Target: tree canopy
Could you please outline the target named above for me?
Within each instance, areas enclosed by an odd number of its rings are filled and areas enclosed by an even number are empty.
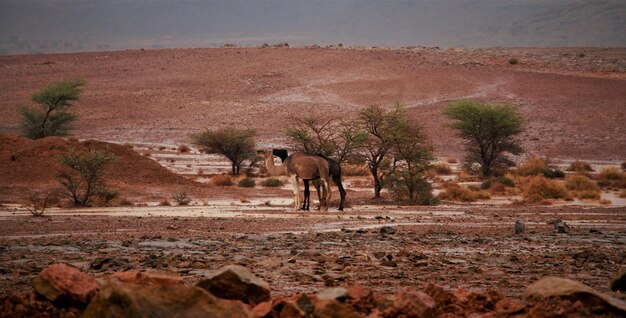
[[[496,105],[468,100],[459,100],[448,105],[443,111],[444,115],[453,120],[448,126],[458,131],[458,135],[466,142],[466,151],[465,164],[469,166],[476,164],[480,165],[483,177],[492,175],[496,169],[508,166],[512,164],[506,153],[519,155],[523,150],[515,137],[523,131],[523,117],[516,108],[510,105]]]
[[[39,104],[40,108],[34,108],[18,107],[18,111],[22,117],[21,124],[21,130],[23,135],[28,138],[35,139],[43,138],[49,136],[62,136],[67,135],[72,128],[72,123],[79,117],[75,114],[66,111],[72,105],[71,101],[79,100],[82,86],[86,85],[86,81],[76,78],[51,83],[41,90],[32,94],[31,100]]]
[[[255,148],[255,143],[254,138],[256,134],[254,130],[250,129],[240,129],[228,127],[212,131],[207,129],[206,131],[198,134],[191,135],[194,144],[200,146],[202,150],[208,153],[213,153],[225,156],[231,163],[231,171],[233,175],[239,174],[242,163],[246,160],[256,157]]]

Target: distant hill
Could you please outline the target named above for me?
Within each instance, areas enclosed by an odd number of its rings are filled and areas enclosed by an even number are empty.
[[[0,0],[0,54],[25,54],[59,52],[114,50],[131,48],[188,47],[214,47],[229,43],[244,45],[283,42],[297,45],[316,44],[333,44],[379,46],[397,46],[414,45],[452,47],[530,46],[543,47],[577,46],[626,47],[626,0],[596,0],[592,1],[562,0],[425,0],[403,1],[353,0],[331,1],[319,0],[297,1],[265,0],[252,1],[244,0],[199,1],[135,0],[109,1],[87,0]]]

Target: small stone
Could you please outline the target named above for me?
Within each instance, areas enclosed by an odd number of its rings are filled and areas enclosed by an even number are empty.
[[[380,233],[385,234],[387,234],[392,235],[396,233],[396,232],[395,228],[388,226],[384,226],[380,228]]]
[[[524,232],[525,228],[525,223],[519,220],[515,222],[514,231],[516,235],[522,234]]]
[[[332,288],[326,289],[316,295],[318,299],[323,300],[328,300],[335,299],[341,301],[345,300],[349,295],[347,289],[343,287],[335,287],[337,288]]]
[[[561,221],[562,222],[559,222],[555,223],[555,230],[559,233],[568,233],[570,232],[570,228],[566,223]]]

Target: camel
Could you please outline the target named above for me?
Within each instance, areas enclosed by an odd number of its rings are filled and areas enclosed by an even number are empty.
[[[330,176],[335,184],[338,188],[340,193],[340,202],[338,210],[343,211],[346,192],[342,184],[342,177],[341,168],[340,164],[336,161],[330,158],[317,154],[328,162],[329,168],[329,172]],[[304,210],[309,210],[310,201],[309,180],[304,179],[304,200],[302,208]],[[288,156],[288,151],[285,149],[273,149],[273,155],[279,157],[283,162]],[[321,203],[320,185],[317,179],[312,180],[313,184],[317,191]]]
[[[264,157],[268,173],[272,176],[277,176],[284,175],[289,176],[292,180],[294,192],[294,209],[300,208],[299,185],[299,179],[308,180],[319,180],[322,186],[323,192],[320,202],[321,210],[326,211],[328,208],[328,202],[330,201],[332,193],[330,186],[329,170],[327,161],[320,157],[313,155],[298,153],[288,156],[280,166],[275,166],[274,163],[272,150],[264,151]]]

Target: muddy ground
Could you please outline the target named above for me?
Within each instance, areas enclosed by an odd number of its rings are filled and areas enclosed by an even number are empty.
[[[227,264],[244,264],[268,282],[277,295],[316,291],[328,286],[362,284],[382,293],[392,293],[407,285],[422,286],[432,281],[448,288],[465,288],[483,291],[493,288],[508,296],[521,297],[526,286],[545,275],[574,278],[602,292],[609,292],[610,279],[626,269],[626,210],[622,207],[521,207],[467,206],[405,207],[373,205],[339,211],[298,213],[282,206],[251,206],[240,208],[224,205],[220,211],[217,206],[108,208],[80,210],[50,210],[47,217],[35,218],[18,209],[6,206],[0,212],[0,293],[4,295],[17,290],[28,290],[35,275],[48,264],[60,262],[70,263],[99,278],[113,271],[128,269],[159,269],[182,274],[188,283],[194,283],[209,272]],[[552,222],[562,218],[571,228],[571,233],[557,233]],[[521,235],[513,235],[513,225],[516,220],[526,221],[526,231]]]

